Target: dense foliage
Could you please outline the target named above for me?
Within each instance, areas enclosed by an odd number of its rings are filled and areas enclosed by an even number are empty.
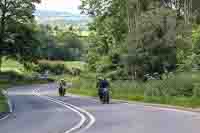
[[[164,73],[179,71],[190,71],[192,67],[192,63],[191,58],[193,57],[192,50],[192,20],[197,22],[198,18],[198,13],[196,13],[196,17],[194,18],[192,7],[192,2],[188,0],[128,0],[124,1],[118,0],[82,0],[82,4],[80,7],[83,13],[87,14],[93,17],[94,21],[89,25],[91,33],[89,38],[90,44],[87,55],[87,60],[89,64],[89,69],[99,73],[114,73],[119,74],[119,70],[122,75],[128,75],[129,78],[138,79],[144,79],[144,74],[150,74],[157,73],[161,75]]]
[[[71,26],[69,29],[60,29],[57,27],[53,27],[49,25],[39,25],[38,28],[38,34],[39,40],[42,45],[39,47],[39,51],[40,59],[59,60],[66,60],[70,61],[75,60],[80,60],[81,57],[83,53],[83,44],[84,44],[80,37],[79,36]]]
[[[39,0],[1,0],[0,3],[0,55],[0,62],[2,62],[2,58],[3,56],[7,56],[16,58],[21,62],[25,64],[26,64],[26,62],[34,61],[36,56],[36,50],[34,49],[37,49],[38,43],[36,36],[35,25],[33,24],[34,20],[33,12],[35,11],[35,7],[34,3],[39,2],[41,1]]]
[[[81,38],[75,28],[72,27],[60,29],[56,26],[53,27],[48,25],[39,25],[35,20],[34,11],[35,13],[35,3],[39,3],[41,0],[1,0],[0,3],[0,68],[4,57],[8,59],[11,58],[16,60],[22,63],[27,68],[31,68],[32,63],[37,63],[39,59],[60,60],[80,60],[83,52],[83,44]]]

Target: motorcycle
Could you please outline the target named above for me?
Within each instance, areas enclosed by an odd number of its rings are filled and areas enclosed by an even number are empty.
[[[108,88],[104,88],[103,87],[102,92],[100,96],[100,99],[103,104],[109,104],[110,100],[110,97]]]
[[[61,87],[59,89],[59,96],[65,96],[66,92],[66,89],[65,89]]]

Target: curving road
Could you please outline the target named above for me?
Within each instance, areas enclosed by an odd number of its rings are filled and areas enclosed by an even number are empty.
[[[55,99],[58,101],[62,101],[65,103],[71,104],[83,109],[90,113],[95,117],[96,121],[95,123],[90,125],[91,127],[87,130],[81,130],[89,124],[91,120],[87,115],[85,116],[86,120],[85,124],[78,130],[87,133],[152,133],[200,133],[200,116],[198,113],[194,113],[181,111],[169,109],[165,109],[153,107],[149,107],[142,105],[122,103],[123,102],[114,102],[109,105],[103,105],[94,99],[73,96],[61,97],[57,97],[55,84],[50,84],[48,85],[42,85],[25,87],[21,87],[10,89],[9,95],[14,104],[14,113],[10,115],[8,119],[0,121],[0,132],[5,133],[67,133],[66,131],[70,129],[74,126],[81,121],[81,117],[75,112],[62,106],[59,104],[48,100],[42,97],[34,96],[33,95],[32,91],[36,89],[38,93],[42,96],[47,96]]]
[[[66,130],[71,128],[80,121],[80,117],[74,112],[60,105],[46,100],[32,94],[33,89],[40,86],[25,86],[23,87],[19,87],[13,88],[9,90],[9,96],[13,104],[13,113],[6,119],[2,121],[0,121],[0,133],[64,133]]]

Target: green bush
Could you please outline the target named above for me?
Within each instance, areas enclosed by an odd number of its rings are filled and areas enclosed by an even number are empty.
[[[141,81],[123,80],[115,80],[111,81],[111,87],[114,95],[118,95],[122,96],[127,95],[125,96],[131,95],[135,95],[154,96],[165,96],[163,97],[170,96],[183,96],[190,97],[194,95],[194,84],[192,81],[191,74],[181,73],[183,74],[176,74],[175,76],[168,79],[162,80],[153,80],[146,82],[145,83]],[[95,88],[95,85],[94,85],[96,82],[95,77],[83,76],[85,77],[81,77],[79,83],[79,88],[89,89],[87,90],[90,91],[90,88]],[[112,74],[117,77],[114,77],[114,78],[118,78],[115,74],[116,73]],[[110,76],[112,79],[113,79],[113,77]]]
[[[150,96],[192,96],[193,94],[194,85],[192,81],[192,75],[188,73],[180,73],[182,74],[177,74],[177,75],[171,78],[163,80],[154,80],[147,83],[146,84],[145,91],[145,95]]]
[[[9,71],[5,72],[1,72],[0,75],[0,79],[1,81],[8,80],[10,81],[21,80],[25,79],[25,76],[17,72],[13,71]]]
[[[194,97],[200,97],[200,83],[194,83],[193,96]]]
[[[110,79],[115,80],[125,79],[129,76],[127,74],[123,69],[119,68],[117,70],[111,71],[105,74],[105,77]]]
[[[113,81],[111,84],[111,88],[115,96],[116,95],[143,95],[144,93],[144,88],[142,83],[134,81],[126,80],[116,80],[118,81]]]

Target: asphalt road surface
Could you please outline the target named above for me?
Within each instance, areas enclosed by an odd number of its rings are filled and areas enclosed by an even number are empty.
[[[170,109],[166,109],[153,107],[148,107],[141,104],[131,104],[120,102],[113,102],[108,105],[104,105],[100,104],[97,100],[93,99],[73,96],[59,97],[57,95],[56,84],[50,84],[48,85],[42,85],[18,87],[9,89],[9,95],[11,99],[14,104],[14,112],[6,119],[0,122],[0,133],[71,133],[70,129],[77,126],[78,123],[83,122],[81,126],[73,131],[79,133],[80,131],[86,133],[200,133],[200,116],[198,113],[194,113]],[[63,106],[65,103],[72,108],[74,108],[74,110]],[[79,107],[78,109],[74,107]],[[74,105],[73,107],[70,105]],[[81,114],[83,115],[81,118]],[[84,110],[77,110],[82,109]]]

